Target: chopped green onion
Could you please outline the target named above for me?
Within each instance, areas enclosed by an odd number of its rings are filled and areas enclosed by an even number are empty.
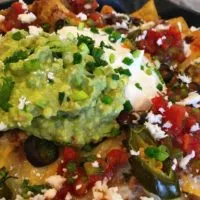
[[[159,83],[157,86],[157,89],[160,91],[164,90],[163,89],[163,85]]]
[[[121,38],[121,33],[116,31],[113,31],[109,36],[110,43],[111,42],[113,42],[114,43]]]
[[[77,167],[76,163],[74,162],[69,162],[66,167],[68,173],[74,173],[76,171]]]
[[[132,105],[128,99],[124,104],[124,110],[128,112],[132,111],[133,109]]]
[[[135,85],[138,89],[142,90],[142,88],[140,84],[141,83],[136,83]]]
[[[90,37],[82,35],[79,35],[78,38],[78,45],[77,43],[78,46],[82,44],[83,43],[85,43],[88,47],[91,53],[92,51],[93,50],[95,41]]]
[[[152,75],[152,68],[147,68],[145,71],[146,74],[148,75]]]
[[[73,91],[73,93],[71,97],[74,101],[82,101],[88,99],[89,95],[88,97],[87,93],[82,90],[80,91],[77,90]]]
[[[114,28],[110,27],[108,27],[104,29],[104,32],[108,33],[106,34],[111,34],[114,30]]]
[[[154,70],[162,84],[166,84],[165,83],[163,79],[162,76],[158,70],[159,69],[154,68]]]
[[[45,32],[49,32],[50,28],[50,24],[46,23],[45,24],[44,23],[42,27]]]
[[[60,105],[62,105],[63,102],[65,97],[65,92],[59,92],[58,99]]]
[[[115,61],[115,56],[112,52],[109,57],[109,60],[112,65]]]
[[[125,57],[122,62],[127,65],[129,66],[134,62],[133,59],[129,58],[130,57]]]
[[[80,30],[83,30],[85,26],[85,23],[84,22],[80,22],[78,26],[79,31]]]
[[[81,54],[77,52],[78,53],[74,53],[73,58],[73,64],[80,64],[82,61],[82,55]]]
[[[115,68],[115,72],[121,74],[122,76],[122,74],[127,76],[131,76],[131,73],[129,69],[124,69],[121,67],[116,69]]]
[[[79,45],[79,48],[82,52],[89,53],[90,51],[88,47],[85,43],[83,43]]]
[[[100,33],[99,32],[99,30],[95,27],[91,27],[90,31],[96,34]]]
[[[141,66],[141,70],[144,70],[144,66],[142,64]]]
[[[110,45],[106,45],[103,40],[102,42],[101,40],[100,46],[101,48],[105,48],[104,47],[109,49],[113,49],[114,48]]]
[[[136,50],[132,52],[132,54],[134,58],[138,58],[140,54],[140,51],[138,50]]]
[[[94,62],[89,62],[86,64],[86,68],[88,72],[93,73],[96,67],[96,63]]]
[[[112,74],[112,79],[115,80],[119,80],[120,79],[119,75],[115,74]]]
[[[92,51],[92,56],[93,56],[95,60],[101,58],[104,53],[104,50],[101,48],[97,48],[95,47]]]
[[[24,37],[20,31],[18,31],[14,33],[13,32],[12,39],[18,41],[22,39]]]
[[[113,100],[112,97],[105,95],[101,98],[101,101],[105,104],[109,105],[112,104]]]

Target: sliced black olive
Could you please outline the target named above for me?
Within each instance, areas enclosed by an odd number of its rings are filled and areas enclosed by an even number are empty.
[[[55,24],[55,30],[57,31],[61,29],[65,26],[69,25],[67,21],[63,19],[58,20]]]
[[[130,17],[130,23],[135,26],[139,26],[144,23],[143,22],[141,19],[134,17]]]
[[[1,199],[5,198],[7,200],[11,200],[13,195],[12,196],[12,192],[8,186],[4,183],[0,186],[0,199],[3,198]]]
[[[25,141],[24,146],[24,152],[28,161],[34,166],[37,167],[42,167],[50,164],[57,160],[58,156],[58,147],[52,142],[46,140],[40,139],[34,136],[31,136]]]
[[[164,83],[169,83],[172,79],[174,74],[172,70],[170,70],[170,67],[166,64],[161,64],[160,69],[159,70],[162,76],[164,81],[166,82]]]

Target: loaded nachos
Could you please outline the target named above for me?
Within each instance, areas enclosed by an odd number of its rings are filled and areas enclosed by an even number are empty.
[[[141,9],[129,15],[115,12],[112,7],[104,6],[100,12],[96,11],[98,4],[95,0],[35,0],[30,6],[20,0],[11,5],[7,10],[0,11],[0,30],[2,34],[0,38],[0,150],[0,199],[64,200],[79,199],[108,200],[138,199],[142,200],[163,199],[200,199],[200,193],[200,46],[200,30],[194,26],[190,28],[182,17],[167,20],[163,20],[159,17],[153,0],[149,0]]]

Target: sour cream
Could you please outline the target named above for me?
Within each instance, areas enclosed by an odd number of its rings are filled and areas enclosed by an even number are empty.
[[[132,105],[135,110],[144,110],[148,108],[151,103],[151,99],[157,95],[161,91],[158,89],[158,85],[162,85],[159,77],[154,69],[156,67],[144,56],[144,52],[142,49],[141,51],[137,50],[137,56],[133,56],[129,49],[123,47],[123,45],[120,38],[116,43],[112,43],[109,39],[109,35],[106,33],[100,30],[98,34],[93,33],[89,28],[79,29],[73,26],[67,26],[59,30],[57,34],[58,34],[61,40],[65,40],[72,34],[75,38],[79,35],[84,35],[90,37],[95,41],[95,45],[98,47],[102,41],[107,45],[111,46],[112,49],[108,48],[104,48],[105,54],[101,57],[111,66],[115,69],[121,67],[125,69],[129,69],[131,73],[131,76],[129,76],[129,79],[124,91],[126,99],[130,101]],[[127,57],[133,59],[133,63],[129,65],[126,64],[122,61]],[[114,55],[114,58],[111,63],[110,55]],[[166,90],[164,84],[162,91]]]

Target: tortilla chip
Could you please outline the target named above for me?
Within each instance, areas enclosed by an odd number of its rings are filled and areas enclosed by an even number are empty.
[[[159,19],[159,16],[155,5],[154,0],[149,0],[142,8],[135,12],[131,14],[131,16],[142,19],[145,21],[155,21]]]
[[[106,5],[102,7],[104,8],[101,9],[101,14],[105,15],[109,14],[113,14],[111,13],[116,11],[110,6]]]

